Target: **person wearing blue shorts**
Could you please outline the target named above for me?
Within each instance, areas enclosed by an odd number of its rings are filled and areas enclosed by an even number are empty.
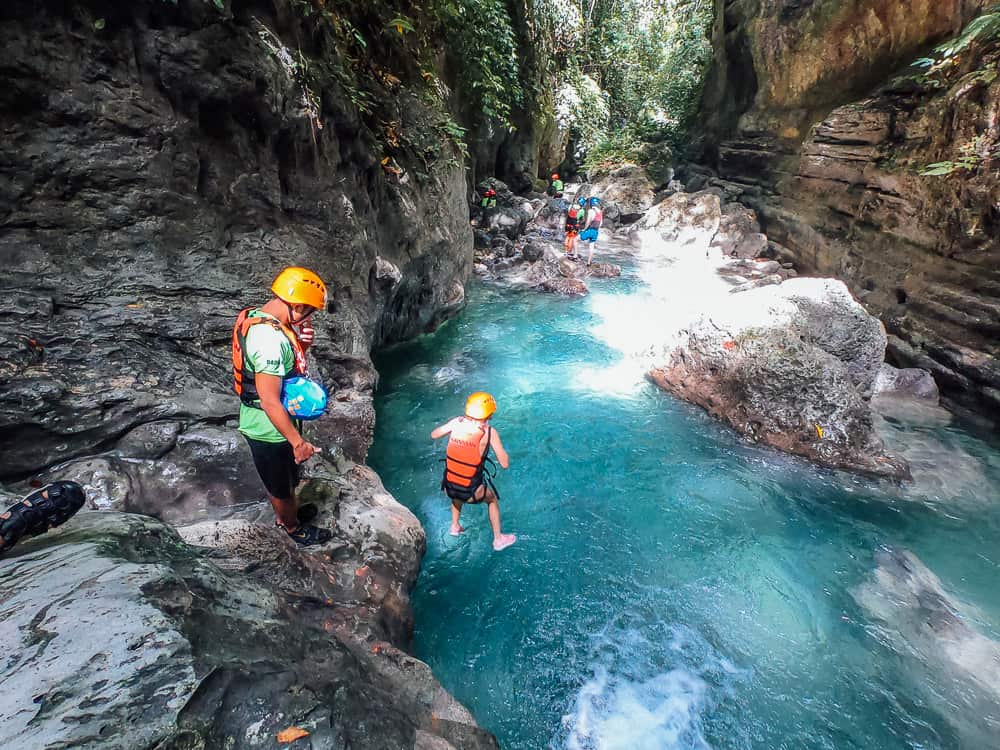
[[[589,198],[589,204],[583,229],[579,236],[580,240],[587,243],[589,250],[587,265],[591,265],[596,244],[599,237],[599,230],[601,226],[603,218],[603,214],[600,204],[600,200],[597,196]]]

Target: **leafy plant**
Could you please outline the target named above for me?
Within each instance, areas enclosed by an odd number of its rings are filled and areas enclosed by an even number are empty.
[[[410,19],[404,16],[397,16],[389,21],[386,25],[386,29],[395,29],[399,35],[406,33],[413,33],[415,29]]]
[[[959,148],[960,155],[956,160],[939,162],[928,165],[918,172],[922,176],[944,176],[960,170],[974,171],[980,167],[986,159],[990,158],[991,154],[982,152],[987,148],[986,141],[983,135],[979,135]]]
[[[507,5],[503,0],[430,0],[426,8],[436,23],[456,64],[461,92],[477,106],[481,118],[486,121],[497,120],[508,127],[512,127],[511,116],[512,109],[523,102],[523,91],[519,74],[517,41]]]

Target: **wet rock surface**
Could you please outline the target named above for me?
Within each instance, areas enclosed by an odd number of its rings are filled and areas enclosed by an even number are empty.
[[[937,404],[939,399],[939,391],[936,383],[928,371],[917,368],[911,368],[899,369],[884,363],[880,369],[874,385],[874,394],[884,397],[910,397],[927,401],[933,404]]]
[[[275,747],[275,732],[299,721],[310,728],[312,747],[496,747],[434,680],[427,667],[404,653],[414,626],[408,600],[425,546],[421,527],[363,464],[374,429],[372,347],[431,330],[461,308],[473,257],[464,174],[454,146],[437,131],[444,104],[426,99],[419,70],[379,79],[368,114],[356,108],[337,68],[338,41],[285,0],[262,5],[140,1],[123,7],[16,2],[0,8],[0,36],[8,53],[0,66],[0,255],[6,272],[0,285],[0,477],[15,500],[34,483],[76,477],[86,486],[91,509],[55,533],[21,544],[1,560],[4,607],[0,627],[16,656],[4,665],[0,741],[5,746],[72,747]],[[304,499],[320,506],[319,523],[334,528],[333,541],[306,555],[277,530],[243,439],[235,431],[239,402],[231,391],[230,330],[239,309],[267,301],[273,275],[288,264],[310,266],[329,284],[329,307],[316,317],[309,372],[331,391],[328,415],[305,432],[325,452],[305,465]],[[294,61],[310,69],[307,87]]]
[[[841,281],[796,278],[779,286],[752,290],[740,295],[740,305],[702,317],[683,331],[680,345],[673,349],[665,363],[650,370],[649,378],[662,388],[699,405],[750,439],[835,467],[875,475],[903,478],[910,476],[905,461],[887,453],[875,430],[868,400],[884,356],[886,339],[881,325],[857,304]]]
[[[1000,40],[986,34],[946,56],[933,48],[956,34],[991,3],[980,0],[881,0],[871,3],[843,3],[836,1],[758,3],[739,0],[727,4],[714,32],[717,63],[704,100],[707,137],[704,160],[722,177],[715,184],[739,194],[739,200],[755,210],[766,234],[784,250],[800,271],[840,278],[887,327],[893,362],[931,371],[947,401],[995,424],[1000,420],[1000,328],[1000,278],[997,274],[1000,246],[996,209],[1000,186],[996,165],[1000,80],[993,74],[1000,59]],[[922,57],[930,63],[906,67]]]
[[[661,388],[702,407],[750,439],[840,469],[899,479],[910,477],[906,461],[887,451],[879,435],[870,402],[886,354],[887,338],[883,325],[857,302],[843,283],[831,279],[795,278],[793,269],[766,257],[745,258],[739,248],[753,246],[759,254],[769,254],[769,242],[752,211],[728,201],[719,187],[696,192],[673,194],[651,208],[632,232],[650,262],[662,266],[655,277],[665,289],[664,309],[650,361],[649,378]]]
[[[600,198],[604,209],[605,222],[612,228],[622,224],[630,224],[640,219],[654,203],[654,184],[643,168],[635,165],[627,164],[619,167],[607,175],[600,177],[590,184],[583,185],[577,195],[587,197],[595,196]]]
[[[1000,724],[1000,644],[977,631],[968,612],[946,592],[940,579],[910,551],[898,548],[884,548],[877,552],[873,580],[857,588],[853,594],[858,603],[885,627],[879,632],[901,656],[909,668],[921,675],[916,684],[926,685],[927,692],[936,699],[943,693],[949,707],[948,718],[969,747],[989,747]]]
[[[232,321],[240,307],[263,303],[275,272],[289,263],[310,266],[330,283],[330,309],[316,318],[315,371],[333,392],[367,393],[354,374],[364,369],[375,382],[367,354],[372,346],[430,329],[462,305],[462,280],[471,268],[471,234],[464,208],[462,169],[441,159],[428,170],[417,155],[400,150],[388,172],[366,145],[365,127],[331,72],[313,93],[324,109],[309,109],[308,98],[281,54],[304,36],[284,4],[224,18],[212,10],[152,1],[136,3],[131,14],[108,16],[105,29],[80,31],[74,11],[59,12],[28,2],[9,3],[1,13],[4,43],[17,65],[0,68],[5,86],[0,157],[6,178],[0,194],[0,253],[5,265],[0,311],[0,478],[21,479],[43,467],[110,448],[142,424],[165,421],[191,428],[223,424],[237,414],[226,357]],[[385,100],[385,117],[415,135],[437,115],[401,87]],[[351,438],[351,453],[362,458],[364,439]],[[346,358],[356,358],[358,366],[342,367]]]
[[[5,565],[0,591],[5,604],[4,633],[11,657],[3,662],[0,731],[5,746],[134,748],[139,747],[275,747],[278,732],[296,726],[308,732],[308,746],[332,748],[393,748],[414,747],[497,748],[494,738],[476,728],[471,716],[445,694],[424,664],[375,639],[362,643],[331,615],[331,605],[311,582],[302,593],[288,583],[295,574],[302,580],[324,576],[326,564],[319,555],[304,555],[274,531],[261,545],[276,552],[273,563],[258,570],[239,569],[239,551],[250,549],[246,540],[211,550],[186,544],[173,529],[151,518],[110,512],[79,515],[74,524],[22,545]]]

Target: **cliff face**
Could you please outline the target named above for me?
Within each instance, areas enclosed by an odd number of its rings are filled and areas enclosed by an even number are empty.
[[[267,300],[269,282],[283,265],[306,265],[328,281],[332,300],[326,314],[318,316],[317,365],[328,382],[345,391],[340,410],[360,392],[369,400],[374,377],[368,357],[370,346],[430,329],[461,303],[472,254],[463,172],[457,150],[441,127],[445,110],[386,70],[384,91],[361,92],[345,80],[330,27],[299,16],[293,3],[245,2],[223,12],[204,2],[110,4],[97,1],[79,4],[14,2],[2,9],[4,55],[0,67],[0,255],[4,268],[0,299],[0,414],[0,479],[18,477],[59,460],[112,447],[134,427],[153,420],[220,422],[236,414],[226,356],[232,318],[241,307]],[[356,103],[375,100],[374,112],[365,116]]]
[[[88,0],[77,2],[13,0],[0,7],[0,441],[0,483],[43,482],[57,475],[85,483],[91,510],[118,510],[155,516],[181,528],[183,538],[199,548],[215,547],[237,579],[274,575],[261,597],[277,596],[288,610],[307,604],[323,615],[306,624],[264,625],[256,644],[294,671],[313,663],[336,670],[345,650],[391,655],[392,660],[353,667],[317,700],[337,717],[330,747],[496,747],[496,741],[448,698],[426,668],[403,654],[413,627],[409,599],[425,544],[418,520],[390,497],[364,462],[374,424],[372,347],[431,329],[461,306],[473,251],[463,166],[445,96],[373,21],[348,20],[318,1]],[[277,529],[242,439],[234,432],[239,403],[231,389],[228,339],[238,310],[266,301],[273,276],[287,264],[312,267],[331,289],[328,310],[316,316],[317,344],[310,352],[310,370],[332,390],[329,415],[306,434],[325,452],[308,463],[305,496],[319,507],[319,524],[335,528],[332,542],[305,555]],[[118,716],[90,694],[79,673],[64,678],[25,652],[30,663],[4,683],[12,695],[41,695],[59,680],[89,718],[108,721],[97,740],[84,732],[69,744],[105,745],[104,731],[122,747],[143,746],[143,723]],[[250,737],[249,720],[220,700],[190,726],[182,710],[159,716],[186,745],[257,747],[274,736]],[[131,537],[129,516],[81,520],[98,547]],[[307,669],[259,698],[277,722],[283,717],[283,695],[321,685]],[[362,742],[341,688],[358,697],[368,715],[395,715],[384,727],[366,726]],[[65,539],[53,535],[28,554],[45,567],[58,562]],[[48,611],[52,593],[25,587],[26,606]],[[105,626],[112,629],[136,615],[112,601]],[[234,630],[225,646],[253,663],[258,658]],[[211,604],[195,596],[181,616],[211,618]],[[46,626],[60,638],[71,638],[79,624],[70,617]],[[157,669],[133,676],[129,659],[119,677],[131,684],[161,678]],[[361,696],[397,663],[400,678]],[[6,723],[0,733],[16,744],[20,728]],[[4,565],[21,572],[18,547]],[[180,709],[199,685],[185,682]],[[338,10],[366,13],[366,7],[338,3]],[[282,649],[298,641],[299,663]],[[357,55],[362,33],[369,58]],[[59,740],[74,734],[54,724]],[[154,566],[150,576],[171,577]]]
[[[775,249],[807,271],[837,276],[885,323],[889,333],[889,356],[900,365],[930,368],[947,398],[994,421],[1000,418],[1000,324],[1000,244],[1000,182],[996,172],[1000,122],[1000,85],[996,73],[1000,48],[994,32],[980,34],[943,52],[934,46],[957,35],[990,3],[972,0],[813,0],[737,0],[719,3],[715,41],[718,58],[703,101],[706,127],[701,156],[743,201],[758,211],[764,231],[778,244]],[[938,163],[952,164],[931,174],[920,174]],[[925,54],[919,67],[908,66]]]

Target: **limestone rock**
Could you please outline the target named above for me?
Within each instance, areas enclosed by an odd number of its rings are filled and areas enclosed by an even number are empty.
[[[590,291],[582,280],[575,278],[564,278],[547,279],[538,287],[543,291],[570,297],[586,296]]]
[[[16,1],[1,10],[4,48],[23,63],[5,70],[0,101],[10,113],[0,147],[6,182],[0,189],[0,253],[5,267],[0,299],[0,478],[17,481],[51,465],[109,450],[146,423],[219,426],[239,413],[227,360],[232,322],[241,307],[263,303],[276,270],[293,263],[313,267],[330,286],[330,309],[317,317],[316,360],[337,354],[366,357],[373,344],[405,338],[432,328],[455,310],[456,288],[471,269],[472,251],[462,167],[440,160],[430,170],[413,154],[394,157],[402,174],[385,170],[373,154],[356,109],[328,66],[313,66],[315,94],[323,101],[322,117],[290,102],[305,101],[301,85],[279,52],[296,49],[306,33],[285,0],[255,16],[259,25],[163,3],[141,1],[101,32],[87,24],[81,33],[75,10]],[[403,86],[386,99],[381,117],[411,131],[434,131],[441,115]],[[150,436],[147,459],[170,444]],[[333,41],[316,39],[317,45],[334,50]],[[419,167],[427,178],[410,179]]]
[[[605,218],[612,226],[619,223],[628,224],[635,222],[654,204],[654,186],[649,176],[641,167],[634,165],[623,165],[609,174],[598,179],[579,193],[585,197],[596,196],[600,198],[604,207]]]
[[[386,651],[352,639],[350,629],[322,599],[305,606],[294,591],[258,578],[229,564],[226,573],[213,563],[213,554],[184,544],[170,528],[150,518],[109,512],[81,514],[72,524],[20,545],[8,560],[0,586],[10,656],[0,668],[4,689],[0,695],[0,741],[4,746],[132,749],[138,747],[272,747],[278,732],[292,725],[305,728],[313,745],[334,748],[413,748],[418,729],[429,743],[435,738],[459,747],[481,750],[498,748],[494,739],[476,726],[467,712],[451,711],[444,723],[437,718],[443,692],[425,665],[388,647]],[[277,537],[264,543],[283,549],[284,562],[298,560],[299,569],[309,569],[308,557]],[[392,666],[402,658],[406,668]]]
[[[622,268],[615,264],[604,262],[599,262],[595,261],[590,266],[586,266],[584,270],[587,276],[595,278],[615,278],[620,277]]]
[[[722,216],[722,206],[718,195],[706,191],[697,193],[677,193],[652,207],[638,223],[639,229],[655,231],[666,241],[680,245],[694,245],[708,247],[718,232]]]
[[[874,385],[874,394],[879,395],[885,395],[908,396],[937,403],[939,399],[939,393],[938,388],[931,373],[925,370],[917,368],[898,369],[883,362]]]
[[[798,272],[838,277],[884,322],[892,335],[890,353],[902,366],[929,369],[947,400],[997,425],[1000,418],[1000,292],[995,272],[1000,263],[996,210],[1000,187],[996,163],[998,132],[982,124],[996,121],[1000,100],[1000,80],[987,72],[1000,66],[1000,39],[980,37],[975,43],[955,45],[947,57],[933,49],[991,7],[989,0],[881,0],[873,4],[820,0],[809,2],[726,2],[725,23],[716,25],[716,65],[704,96],[705,158],[724,181],[745,186],[739,200],[756,211],[770,238],[768,253],[780,262],[794,261]],[[920,56],[940,60],[933,77],[913,64]],[[920,174],[938,162],[946,165],[944,173]]]
[[[798,278],[777,286],[750,290],[734,298],[740,303],[697,320],[683,334],[680,345],[666,353],[666,361],[651,368],[650,378],[659,386],[706,409],[749,438],[829,466],[873,475],[903,478],[909,476],[905,462],[888,453],[875,431],[868,400],[884,356],[887,339],[880,323],[865,312],[840,281]]]
[[[718,249],[725,255],[739,258],[750,259],[758,257],[767,247],[767,238],[761,233],[759,224],[753,211],[739,204],[727,203],[722,206],[718,231],[712,241],[712,247]]]

